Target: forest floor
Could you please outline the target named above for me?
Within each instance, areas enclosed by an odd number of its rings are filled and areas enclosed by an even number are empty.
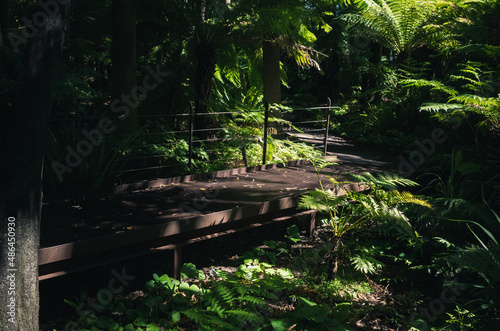
[[[141,289],[146,281],[150,280],[153,273],[167,273],[171,271],[172,252],[168,251],[137,258],[114,264],[40,282],[40,295],[41,311],[40,316],[41,330],[64,330],[68,320],[75,316],[75,309],[65,303],[64,299],[75,301],[82,297],[94,298],[100,289],[106,288],[117,272],[129,276],[125,292],[132,293]],[[90,214],[97,215],[103,210],[98,208],[101,198],[95,201],[97,205],[93,206],[89,204],[92,200],[78,201],[71,200],[53,201],[45,207],[47,217],[58,221],[58,225],[47,228],[42,234],[42,244],[48,246],[60,243],[61,238],[72,236],[62,222],[80,224],[87,230],[78,229],[77,235],[85,237],[97,231],[114,231],[130,227],[127,217],[132,221],[137,214],[144,211],[143,205],[156,199],[151,190],[146,195],[146,200],[135,193],[136,198],[125,206],[117,202],[110,213],[118,213],[117,218],[120,222],[108,223],[99,229],[100,220],[95,218],[97,224],[86,224],[85,220],[92,219]],[[237,258],[260,244],[265,240],[282,240],[289,224],[284,223],[267,226],[265,231],[258,229],[233,234],[189,245],[183,251],[183,261],[193,263],[199,268],[237,268]],[[304,192],[307,187],[301,187],[306,177],[316,177],[310,166],[294,170],[303,171],[299,176],[288,173],[286,168],[277,168],[276,172],[280,179],[272,188],[269,180],[256,180],[246,174],[218,184],[230,187],[225,194],[218,192],[217,199],[213,199],[202,213],[207,213],[227,207],[222,201],[227,200],[251,203],[248,194],[240,195],[238,191],[258,190],[261,197],[266,198],[289,195]],[[366,172],[394,172],[395,164],[392,157],[350,143],[338,137],[329,137],[328,154],[337,156],[338,164],[328,168],[328,174],[340,176],[350,172],[357,173]],[[171,196],[184,197],[184,201],[192,201],[199,191],[214,192],[214,180],[204,183],[196,182],[188,189],[173,185],[164,189],[171,190]],[[387,289],[375,284],[371,287],[376,289],[371,295],[365,298],[370,305],[386,301]],[[300,139],[308,143],[317,145],[322,144],[322,137],[304,134],[297,134]],[[146,213],[163,218],[177,215],[158,215],[157,209]],[[313,245],[309,248],[314,250],[314,245],[321,245],[321,242],[306,240],[305,245]],[[370,325],[374,321],[355,321],[359,327]],[[368,329],[391,330],[387,327],[371,325]],[[175,200],[174,204],[178,206],[179,202]],[[269,176],[273,171],[263,175]],[[50,237],[44,234],[51,233]],[[262,176],[263,172],[257,175]]]

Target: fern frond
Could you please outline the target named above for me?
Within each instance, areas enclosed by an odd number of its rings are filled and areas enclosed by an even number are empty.
[[[447,240],[440,237],[434,237],[433,239],[437,241],[439,243],[443,244],[448,248],[454,248],[455,246],[455,245]]]
[[[401,192],[399,191],[393,191],[392,190],[391,195],[394,200],[391,201],[394,203],[398,203],[413,204],[433,209],[432,208],[431,204],[427,201],[419,198],[415,196],[411,193],[406,191]]]
[[[221,318],[208,314],[206,311],[194,308],[188,309],[180,312],[190,319],[195,322],[195,323],[205,327],[210,327],[216,326],[221,329],[231,329],[232,325],[226,322]]]
[[[248,295],[244,295],[238,298],[238,300],[245,303],[250,303],[255,306],[261,306],[265,304],[266,302],[263,298],[256,296]]]
[[[450,112],[464,109],[464,105],[460,104],[452,103],[424,103],[419,109],[419,111],[424,112]]]
[[[299,208],[315,210],[319,211],[321,213],[328,213],[346,202],[348,198],[344,195],[337,196],[332,190],[327,190],[323,191],[318,189],[315,191],[309,191],[307,195],[300,197],[298,206]]]
[[[235,295],[236,295],[231,288],[231,287],[228,286],[228,282],[219,282],[214,288],[214,290],[215,294],[221,298],[223,303],[227,304],[229,308],[235,300]]]
[[[238,318],[240,320],[244,322],[258,322],[263,318],[254,313],[242,310],[229,310],[225,312],[229,315],[229,316]]]
[[[320,157],[318,157],[310,160],[313,165],[317,171],[321,171],[323,169],[328,166],[336,165],[336,163],[330,161],[324,158]]]
[[[365,274],[376,274],[378,270],[379,269],[385,266],[383,263],[375,259],[374,257],[370,256],[363,255],[363,256],[359,255],[355,255],[355,256],[350,257],[351,262],[356,270],[357,270]]]
[[[400,209],[396,208],[390,208],[386,206],[381,210],[384,211],[377,216],[385,221],[391,221],[395,223],[400,229],[412,237],[415,237],[415,232],[408,219]]]
[[[436,91],[445,93],[451,96],[455,96],[458,95],[458,91],[451,87],[445,85],[439,81],[422,79],[403,79],[399,83],[406,87],[414,87],[419,88],[426,87],[431,89],[431,91]]]
[[[460,267],[469,269],[478,272],[486,281],[494,283],[500,281],[500,247],[497,246],[487,249],[480,247],[471,246],[464,249],[460,249],[456,254],[452,256],[453,261]]]
[[[472,106],[487,107],[485,108],[493,107],[497,108],[500,107],[500,100],[497,96],[497,98],[491,97],[482,97],[477,95],[469,94],[464,94],[455,97],[449,100],[450,102],[454,102],[455,101],[464,104]]]
[[[365,184],[373,188],[374,185],[379,186],[385,189],[390,190],[396,190],[400,186],[418,186],[419,184],[409,179],[399,175],[387,173],[383,174],[373,174],[366,172],[360,175],[350,173],[348,174],[354,178],[354,180],[362,184]]]

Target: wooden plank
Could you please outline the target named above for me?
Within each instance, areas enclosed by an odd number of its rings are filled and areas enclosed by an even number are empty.
[[[232,222],[285,209],[293,208],[297,206],[297,197],[287,197],[281,199],[265,202],[250,206],[239,207],[209,214],[186,219],[180,219],[136,230],[99,237],[45,248],[39,250],[39,265],[43,265],[116,248],[122,246],[145,242],[160,238],[178,235],[226,223]]]
[[[152,189],[175,183],[183,183],[198,180],[203,180],[221,178],[248,173],[275,169],[282,166],[285,167],[309,164],[310,160],[296,160],[283,163],[284,164],[271,164],[248,167],[217,171],[208,173],[167,178],[120,185],[115,186],[110,193],[115,194],[138,190],[148,189]]]

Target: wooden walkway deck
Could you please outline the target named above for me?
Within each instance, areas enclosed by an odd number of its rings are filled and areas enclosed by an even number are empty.
[[[174,269],[177,275],[181,264],[181,246],[197,241],[274,222],[294,220],[302,224],[310,234],[315,225],[315,212],[296,209],[299,196],[318,186],[317,176],[311,164],[305,160],[288,162],[284,165],[276,164],[222,171],[206,174],[164,179],[118,186],[102,195],[73,200],[54,200],[44,203],[42,214],[41,248],[39,252],[39,280],[46,279],[165,249],[175,249]],[[378,160],[349,152],[351,146],[340,141],[329,145],[329,150],[336,147],[339,160],[342,164],[327,168],[324,172],[335,175],[342,175],[348,172],[380,171],[387,170],[387,165]],[[315,137],[302,137],[302,139],[315,143]]]

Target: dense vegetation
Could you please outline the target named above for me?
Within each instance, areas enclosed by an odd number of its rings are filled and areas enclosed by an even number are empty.
[[[292,119],[323,120],[324,112],[294,109],[327,105],[328,97],[333,103],[331,132],[386,153],[399,164],[397,177],[358,176],[352,180],[365,182],[370,191],[340,198],[334,188],[315,191],[303,199],[304,207],[316,209],[326,215],[319,245],[309,250],[293,250],[290,242],[269,242],[243,261],[235,274],[218,273],[208,280],[191,265],[184,271],[190,280],[181,283],[157,274],[146,286],[142,304],[115,301],[98,317],[85,315],[79,323],[105,329],[210,328],[232,329],[237,321],[244,321],[243,329],[342,329],[365,313],[391,327],[444,330],[489,330],[499,324],[500,231],[500,164],[500,2],[491,0],[366,0],[336,1],[318,0],[236,1],[136,0],[118,1],[76,0],[54,97],[45,155],[44,183],[46,192],[65,192],[83,188],[89,190],[124,182],[258,164],[262,161],[265,116],[263,111],[269,103],[272,117],[267,144],[268,161],[280,162],[296,158],[314,158],[318,154],[310,147],[280,133]],[[7,122],[20,94],[18,81],[33,20],[40,19],[32,0],[1,0],[0,5],[0,121]],[[357,295],[338,287],[342,281],[346,288],[356,283],[365,287],[354,292],[364,293],[385,287],[392,293],[390,305],[360,306]],[[267,315],[266,306],[280,299],[287,301],[296,309]],[[189,150],[189,127],[195,128],[193,150]],[[411,185],[411,193],[398,192],[399,185]],[[359,274],[366,274],[367,283],[360,281]],[[276,255],[290,257],[280,263]],[[322,293],[311,296],[305,290]],[[190,123],[190,112],[197,114]]]

